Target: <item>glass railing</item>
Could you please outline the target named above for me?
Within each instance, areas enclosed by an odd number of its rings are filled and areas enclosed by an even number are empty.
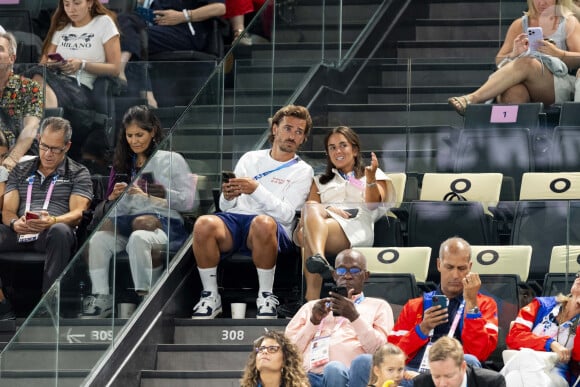
[[[153,158],[163,158],[168,166],[159,173],[153,172],[154,181],[164,181],[167,207],[157,208],[154,203],[158,199],[146,197],[136,206],[142,209],[152,206],[156,218],[174,219],[207,213],[213,209],[213,190],[220,187],[220,171],[233,169],[240,156],[248,150],[266,147],[269,128],[267,120],[282,105],[296,103],[308,106],[314,118],[314,130],[299,155],[320,173],[325,164],[324,137],[327,130],[338,125],[350,125],[359,133],[367,162],[371,151],[377,154],[380,167],[386,172],[404,174],[408,187],[385,218],[389,232],[401,232],[383,245],[416,246],[428,243],[412,240],[409,227],[414,205],[410,200],[419,199],[425,172],[500,172],[504,174],[499,198],[493,206],[482,206],[483,214],[497,226],[497,235],[485,242],[466,237],[473,244],[510,245],[512,232],[510,220],[523,204],[516,202],[524,171],[513,167],[520,158],[520,145],[533,144],[518,137],[473,138],[462,132],[465,121],[446,104],[448,96],[465,94],[485,81],[494,69],[493,59],[499,46],[499,40],[477,47],[477,55],[445,55],[445,59],[432,59],[402,48],[398,58],[368,59],[355,57],[361,44],[374,39],[372,26],[386,12],[396,11],[400,2],[367,0],[364,4],[322,1],[301,5],[289,1],[276,4],[269,0],[248,26],[248,32],[271,25],[267,39],[253,38],[252,46],[233,45],[221,62],[159,62],[131,64],[142,79],[129,105],[145,102],[142,92],[150,86],[160,107],[156,110],[168,135]],[[139,266],[144,272],[133,271],[126,253],[127,229],[132,224],[122,221],[132,193],[126,192],[102,220],[63,273],[2,352],[0,360],[0,385],[24,373],[60,384],[61,377],[81,382],[116,343],[131,314],[139,314],[141,306],[171,266],[174,259],[191,247],[170,233],[175,223],[168,222],[169,239],[155,246],[150,259]],[[573,236],[573,201],[555,210],[564,216],[566,228],[559,233],[560,239],[545,246],[564,246],[565,273],[576,273],[574,257],[576,240]],[[489,23],[500,37],[524,4],[496,3],[496,18]],[[91,306],[111,307],[111,315],[105,318],[78,319],[79,313]],[[119,130],[124,106],[112,119],[110,140]],[[430,219],[440,220],[450,209],[427,209]],[[543,280],[545,261],[531,279]],[[431,244],[436,248],[443,238],[462,233],[449,231]],[[138,174],[135,180],[147,188],[148,175]],[[92,300],[89,296],[106,290],[109,297]],[[107,240],[108,251],[97,248],[100,240]],[[465,165],[458,162],[459,150],[465,150],[464,155]],[[564,288],[569,287],[572,276],[567,276]],[[533,152],[527,166],[535,165]],[[495,149],[500,145],[506,148],[505,154]],[[388,40],[383,45],[390,48],[394,42]],[[187,200],[175,195],[189,193]],[[98,255],[110,257],[97,262]]]

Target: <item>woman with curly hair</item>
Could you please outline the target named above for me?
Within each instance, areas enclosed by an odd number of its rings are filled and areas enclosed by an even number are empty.
[[[267,331],[263,336],[257,339],[254,343],[254,349],[250,354],[244,372],[240,387],[306,387],[310,386],[308,379],[302,365],[302,357],[293,343],[285,336],[283,332],[271,331]]]

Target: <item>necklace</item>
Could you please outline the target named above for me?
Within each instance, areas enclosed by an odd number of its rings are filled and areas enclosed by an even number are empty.
[[[568,334],[565,341],[564,346],[567,347],[570,337],[573,333],[574,336],[579,323],[579,315],[577,314],[569,320],[565,320],[565,309],[561,305],[558,315],[556,319],[557,325],[557,329],[556,340],[559,341],[560,333],[560,327],[566,327],[566,324],[568,329]]]

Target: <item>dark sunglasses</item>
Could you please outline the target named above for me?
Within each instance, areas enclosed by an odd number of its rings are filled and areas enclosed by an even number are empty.
[[[362,271],[362,269],[355,267],[353,267],[349,269],[342,267],[340,267],[335,269],[336,274],[340,276],[343,276],[347,274],[347,272],[354,276],[360,274]]]

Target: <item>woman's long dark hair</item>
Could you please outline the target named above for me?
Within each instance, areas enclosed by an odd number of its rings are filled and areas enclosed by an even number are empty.
[[[342,134],[352,146],[353,150],[359,151],[355,157],[355,161],[353,169],[356,178],[362,178],[364,175],[365,165],[362,156],[360,141],[359,137],[356,132],[349,127],[345,126],[339,126],[332,129],[326,136],[324,141],[326,153],[327,163],[325,172],[321,175],[319,180],[321,184],[325,184],[332,180],[334,176],[332,170],[334,167],[328,149],[329,138],[335,134]]]
[[[135,154],[131,149],[126,138],[126,130],[129,125],[134,124],[146,131],[153,134],[153,138],[147,150],[144,152],[148,159],[155,149],[156,145],[160,143],[163,138],[163,133],[160,121],[154,113],[145,105],[138,105],[129,108],[123,116],[122,126],[115,149],[115,153],[113,161],[113,167],[117,173],[126,173],[128,174],[132,172]]]
[[[51,23],[42,47],[42,55],[48,54],[47,53],[48,48],[51,43],[52,38],[55,32],[63,29],[68,24],[72,22],[64,10],[64,0],[59,0],[58,5],[51,18]],[[98,15],[108,15],[117,25],[117,20],[115,12],[112,11],[107,8],[98,0],[92,0],[92,5],[90,9],[90,13],[92,18]]]

